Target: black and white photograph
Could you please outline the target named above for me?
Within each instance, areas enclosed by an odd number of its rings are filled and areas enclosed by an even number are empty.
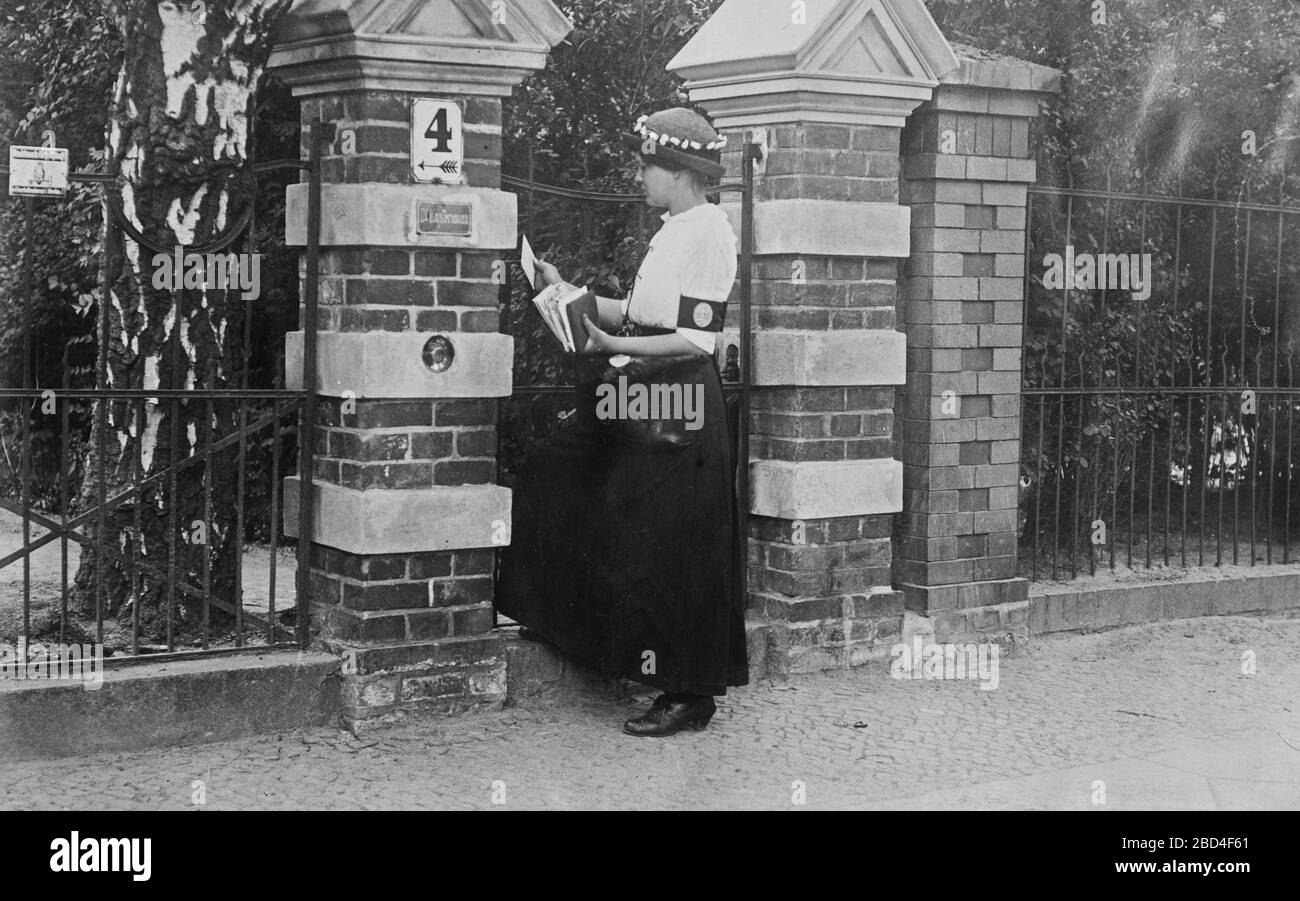
[[[1008,821],[1043,856],[1083,812],[1114,812],[1070,870],[1201,875],[1221,887],[1251,871],[1267,837],[1231,812],[1300,811],[1300,83],[1300,1],[1275,0],[0,0],[0,812],[59,813],[23,868],[148,883],[169,855],[141,836],[197,828],[160,812],[854,811],[881,827],[902,812],[1048,812]],[[1143,828],[1145,812],[1180,813]]]

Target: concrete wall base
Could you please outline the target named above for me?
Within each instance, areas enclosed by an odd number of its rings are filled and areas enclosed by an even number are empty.
[[[1081,578],[1065,586],[1049,589],[1031,582],[1030,592],[1029,629],[1031,634],[1089,632],[1159,621],[1214,615],[1261,614],[1300,610],[1300,567],[1257,567],[1254,571],[1217,570],[1184,572],[1180,580],[1157,583],[1100,586],[1093,580]]]
[[[99,752],[202,743],[336,722],[339,710],[339,659],[331,653],[280,651],[263,654],[141,664],[107,670],[101,688],[89,691],[77,682],[0,680],[0,761],[79,755]]]

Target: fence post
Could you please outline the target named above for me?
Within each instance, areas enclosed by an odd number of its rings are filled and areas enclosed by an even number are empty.
[[[499,332],[499,286],[517,239],[517,197],[501,190],[501,101],[570,29],[567,21],[549,1],[494,6],[492,13],[456,22],[434,9],[416,10],[405,0],[378,3],[303,7],[285,18],[270,65],[301,100],[304,124],[317,117],[337,130],[321,161],[320,262],[319,346],[314,376],[319,402],[315,443],[311,557],[312,619],[325,646],[342,654],[344,717],[355,723],[423,710],[453,712],[505,699],[505,641],[492,631],[492,573],[495,548],[509,541],[510,491],[496,484],[496,399],[510,393],[513,341]],[[303,246],[307,236],[306,184],[287,192],[287,243]],[[290,387],[299,387],[305,347],[301,331],[287,337],[286,376]],[[296,478],[285,489],[285,532],[297,536],[300,493]],[[419,168],[411,150],[427,140],[448,167]]]
[[[958,62],[920,0],[785,5],[727,0],[667,67],[685,78],[692,102],[704,107],[729,142],[722,158],[732,179],[739,177],[746,132],[765,149],[756,178],[752,235],[755,266],[752,345],[741,349],[753,384],[750,430],[749,624],[751,672],[773,675],[848,667],[885,655],[902,630],[902,596],[890,586],[891,532],[901,503],[902,468],[892,448],[895,388],[905,380],[905,337],[895,329],[899,261],[908,255],[908,209],[898,203],[900,133],[907,116]],[[723,204],[738,218],[738,204]]]
[[[911,207],[911,253],[905,265],[901,311],[908,342],[907,383],[899,392],[897,432],[903,464],[903,509],[895,547],[894,576],[909,609],[930,618],[938,641],[1009,634],[1028,639],[1028,582],[1016,576],[1017,525],[1021,424],[1021,353],[1026,268],[1026,186],[1037,178],[1029,134],[1042,97],[1058,88],[1057,70],[963,47],[960,67],[944,77],[933,98],[913,112],[903,133],[902,202]]]

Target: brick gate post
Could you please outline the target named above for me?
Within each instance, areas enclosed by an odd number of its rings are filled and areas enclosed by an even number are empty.
[[[904,466],[903,506],[894,558],[895,584],[903,589],[908,609],[932,618],[937,641],[956,641],[1010,633],[1020,640],[1028,640],[1028,582],[1016,576],[1017,522],[1020,445],[1021,356],[1025,274],[1026,186],[1036,180],[1030,135],[1041,97],[1058,89],[1058,71],[968,47],[956,46],[961,66],[944,77],[933,98],[914,111],[903,134],[902,201],[911,208],[911,255],[905,263],[901,310],[907,341],[907,384],[900,390],[896,432]]]
[[[303,125],[318,117],[337,126],[337,138],[323,158],[319,315],[312,605],[321,643],[343,655],[345,715],[352,721],[378,719],[406,710],[455,711],[505,698],[505,639],[491,634],[494,546],[508,542],[510,491],[496,484],[496,400],[511,391],[513,339],[498,332],[499,259],[517,243],[516,195],[500,191],[501,99],[531,71],[544,67],[549,50],[569,31],[569,23],[548,0],[415,5],[387,0],[349,5],[328,0],[298,2],[280,31],[270,65],[301,100]],[[421,184],[412,161],[412,105],[415,97],[454,101],[463,122],[463,183]],[[288,191],[286,232],[290,245],[306,244],[306,184]],[[302,331],[287,338],[286,374],[289,387],[301,386]],[[285,532],[297,535],[298,480],[285,484]],[[436,335],[454,352],[450,367],[440,368]],[[456,110],[426,129],[453,130]]]
[[[740,176],[740,145],[748,132],[765,150],[755,190],[750,491],[750,586],[751,672],[775,674],[852,666],[885,654],[902,629],[902,596],[889,586],[894,513],[902,508],[902,466],[893,451],[895,389],[905,378],[905,336],[896,330],[898,268],[909,253],[909,208],[899,203],[899,138],[906,118],[958,62],[920,0],[820,0],[792,5],[788,0],[727,0],[668,67],[686,79],[691,100],[704,108],[731,143],[724,155],[731,180]]]

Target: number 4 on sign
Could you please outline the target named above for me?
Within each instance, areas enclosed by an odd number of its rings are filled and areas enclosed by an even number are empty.
[[[447,111],[445,107],[438,109],[425,133],[425,138],[434,141],[434,153],[450,153],[450,142],[453,135],[451,130],[447,125]]]
[[[417,181],[426,182],[459,183],[463,177],[464,150],[462,109],[455,101],[435,98],[418,98],[413,101],[410,128],[410,156],[413,175]]]

